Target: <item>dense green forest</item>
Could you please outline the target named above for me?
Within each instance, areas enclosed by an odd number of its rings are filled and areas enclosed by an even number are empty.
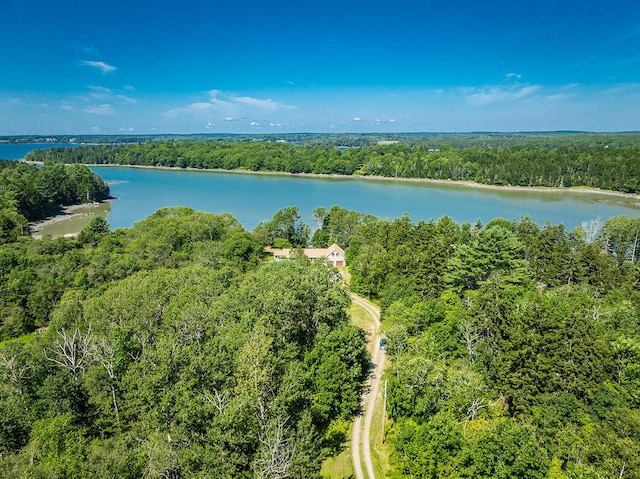
[[[0,244],[17,240],[17,236],[29,234],[28,222],[37,220],[59,213],[61,206],[105,200],[109,197],[109,187],[85,165],[68,165],[48,163],[40,168],[20,162],[4,160],[0,160]]]
[[[263,245],[231,216],[198,213],[185,207],[161,210],[127,230],[110,231],[104,220],[96,219],[76,238],[34,240],[27,238],[1,246],[1,335],[7,339],[46,325],[36,333],[0,343],[0,476],[33,478],[244,477],[317,477],[323,458],[341,448],[349,421],[358,408],[362,384],[369,367],[362,331],[350,326],[346,312],[350,299],[334,270],[301,258],[291,262],[264,263]]]
[[[390,477],[473,478],[640,478],[640,219],[620,217],[586,223],[569,232],[561,225],[538,225],[528,218],[459,224],[447,217],[415,223],[408,217],[381,219],[335,206],[313,210],[314,226],[304,224],[295,205],[279,211],[249,232],[231,215],[196,212],[188,208],[164,208],[129,229],[110,230],[104,219],[96,218],[75,238],[41,239],[5,234],[0,250],[0,476],[33,478],[136,477],[317,477],[322,460],[344,448],[349,422],[358,409],[363,382],[369,369],[363,332],[349,325],[347,310],[350,300],[337,271],[299,255],[294,261],[270,262],[264,246],[323,247],[335,242],[346,248],[351,289],[380,303],[389,364],[386,441],[390,450]],[[4,187],[5,209],[16,213],[21,185],[32,188],[39,170],[67,173],[75,168],[49,162],[39,169],[17,164],[0,170],[3,176],[33,178]]]
[[[413,223],[407,216],[385,221],[334,207],[321,217],[326,241],[332,241],[351,228],[346,262],[350,265],[352,289],[379,301],[383,308],[382,325],[387,341],[388,414],[392,420],[386,432],[391,451],[392,477],[435,478],[557,478],[640,477],[640,306],[638,256],[640,252],[640,219],[614,217],[602,224],[592,222],[568,233],[561,224],[540,226],[525,218],[514,222],[496,219],[485,225],[457,224],[445,216],[437,221]]]
[[[595,142],[588,145],[550,146],[542,141],[535,146],[485,146],[455,147],[445,144],[435,147],[425,143],[413,144],[405,143],[381,144],[347,149],[324,145],[311,146],[269,142],[158,142],[130,145],[101,145],[35,150],[27,154],[27,159],[33,161],[98,164],[135,165],[206,169],[216,169],[372,176],[468,181],[496,185],[559,187],[583,186],[632,193],[640,192],[640,145],[625,146]]]

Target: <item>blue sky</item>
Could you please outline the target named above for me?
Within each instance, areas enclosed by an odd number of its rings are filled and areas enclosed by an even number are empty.
[[[338,1],[312,2],[281,0],[156,1],[0,0],[0,135],[33,134],[351,132],[537,131],[542,130],[640,131],[640,4],[637,0],[520,2],[507,0],[463,1]]]

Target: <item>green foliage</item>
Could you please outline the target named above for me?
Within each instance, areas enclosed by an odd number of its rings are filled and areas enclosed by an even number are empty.
[[[40,333],[0,343],[0,474],[4,477],[159,477],[179,474],[185,477],[261,477],[271,473],[300,478],[317,476],[322,458],[343,448],[348,422],[358,410],[360,393],[369,365],[362,332],[348,325],[346,310],[350,301],[335,270],[302,258],[262,265],[262,248],[267,242],[306,246],[308,230],[290,206],[250,233],[229,215],[213,215],[182,208],[162,209],[129,229],[110,232],[104,221],[95,221],[76,239],[20,239],[0,247],[0,333],[6,341],[47,325]],[[388,436],[394,477],[639,477],[640,437],[640,296],[637,292],[637,221],[621,217],[608,220],[601,229],[586,227],[569,233],[560,225],[535,225],[529,219],[458,225],[449,218],[414,224],[408,216],[382,220],[334,207],[315,211],[317,241],[345,241],[353,289],[381,300],[388,361]]]
[[[291,206],[278,211],[270,221],[262,221],[255,229],[255,234],[264,245],[271,245],[278,248],[287,247],[306,247],[309,241],[309,227],[301,219],[297,206]]]
[[[506,479],[515,477],[522,478],[541,479],[545,477],[548,466],[548,461],[545,450],[537,443],[534,429],[511,419],[502,419],[491,423],[478,430],[471,430],[467,438],[468,445],[460,456],[460,478],[497,478]]]
[[[46,163],[39,168],[34,165],[30,165],[20,162],[0,160],[0,225],[3,236],[13,229],[21,226],[20,217],[16,213],[30,221],[41,219],[56,212],[62,206],[87,202],[100,201],[109,198],[109,188],[98,176],[91,172],[87,166],[77,164],[73,165],[64,165],[60,163]],[[24,230],[21,234],[28,232]]]
[[[445,278],[452,288],[458,291],[471,290],[478,288],[492,277],[498,277],[504,282],[514,284],[522,282],[526,277],[527,264],[525,260],[525,248],[518,240],[515,234],[501,226],[496,225],[482,230],[468,243],[459,245],[453,257],[449,260],[447,273]]]
[[[92,218],[88,224],[83,229],[78,236],[77,241],[84,244],[89,243],[93,246],[96,246],[100,239],[102,237],[110,231],[109,225],[103,217],[97,216],[99,217]]]
[[[412,224],[408,218],[372,221],[356,227],[347,253],[352,269],[352,287],[382,301],[382,330],[387,339],[388,412],[393,420],[387,439],[392,448],[392,477],[535,477],[636,477],[636,413],[640,389],[638,362],[640,330],[635,246],[636,220],[614,217],[604,227],[567,233],[562,225],[535,225],[528,217],[514,223],[497,218],[483,228],[481,224],[459,226],[446,218],[430,223]]]
[[[346,311],[350,301],[335,270],[303,260],[260,265],[261,243],[232,217],[198,213],[186,208],[163,209],[128,230],[110,231],[100,222],[90,225],[78,240],[27,240],[3,248],[2,286],[7,310],[42,311],[50,321],[47,329],[26,343],[10,341],[0,344],[0,474],[4,477],[211,477],[261,477],[274,470],[291,477],[315,477],[326,454],[339,447],[345,425],[357,410],[368,363],[362,332],[349,326]],[[37,294],[48,283],[57,288],[57,298]],[[64,272],[58,284],[54,271]]]
[[[637,134],[619,135],[571,135],[549,134],[493,135],[453,135],[395,134],[392,139],[401,141],[388,144],[377,144],[385,135],[360,135],[358,139],[345,134],[337,138],[309,138],[302,135],[292,140],[297,143],[302,139],[304,144],[258,141],[248,141],[243,137],[218,141],[153,141],[137,144],[100,145],[32,151],[27,156],[28,160],[73,163],[135,165],[304,173],[440,179],[467,181],[498,185],[538,186],[555,187],[584,186],[633,193],[640,191]],[[251,137],[255,139],[273,140],[268,137]],[[357,148],[338,148],[346,144]]]

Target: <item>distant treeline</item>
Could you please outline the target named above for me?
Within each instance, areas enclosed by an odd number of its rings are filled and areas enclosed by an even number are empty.
[[[28,233],[27,222],[41,219],[58,212],[61,206],[103,200],[109,197],[109,187],[85,165],[67,165],[51,163],[38,167],[15,161],[0,160],[0,244],[14,240],[20,235]]]
[[[189,134],[135,135],[63,135],[54,137],[26,136],[0,137],[0,143],[59,143],[86,144],[124,144],[158,142],[279,142],[310,146],[327,145],[342,147],[373,146],[381,142],[397,142],[412,145],[428,145],[435,148],[445,144],[458,148],[494,146],[492,147],[517,146],[555,147],[568,146],[608,146],[615,147],[640,146],[640,134],[636,132],[610,133],[590,133],[570,131],[556,131],[554,132],[522,132],[516,133],[490,132],[452,133],[301,133],[237,134]]]
[[[550,146],[542,140],[537,146],[472,147],[462,148],[445,145],[435,147],[425,143],[418,144],[398,143],[348,148],[323,145],[314,146],[267,142],[162,142],[138,144],[101,145],[31,151],[27,156],[27,160],[72,163],[99,164],[138,165],[206,169],[218,169],[304,173],[440,179],[474,181],[482,184],[557,187],[583,186],[632,193],[640,192],[640,145],[616,146],[607,142],[599,143],[595,134],[585,146]],[[637,141],[637,135],[621,135]]]

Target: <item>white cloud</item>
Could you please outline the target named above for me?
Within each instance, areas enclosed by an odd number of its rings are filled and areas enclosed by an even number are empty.
[[[136,104],[137,102],[137,100],[128,96],[121,94],[117,95],[115,97],[124,102],[130,104]]]
[[[89,91],[89,96],[97,100],[104,100],[110,98],[112,95],[112,90],[108,88],[100,86],[96,86],[90,85],[89,87],[90,93]]]
[[[640,83],[625,83],[623,84],[615,85],[603,91],[604,95],[616,95],[623,94],[627,96],[637,96],[640,92]]]
[[[513,79],[520,80],[522,77],[522,75],[517,73],[508,73],[506,76],[507,79]]]
[[[95,61],[81,60],[79,65],[87,66],[99,69],[105,74],[117,70],[117,67],[108,64],[104,62],[99,61]]]
[[[112,115],[116,113],[110,104],[100,104],[102,105],[91,106],[83,109],[84,112],[96,115],[105,116]]]
[[[133,104],[137,103],[137,100],[129,96],[106,87],[100,86],[91,85],[88,87],[90,91],[88,95],[92,98],[99,100],[110,100],[117,99],[121,101],[126,103]],[[125,86],[125,90],[127,90]]]
[[[562,93],[554,93],[556,94],[551,94],[544,97],[544,100],[548,102],[553,102],[564,101],[571,98],[573,96],[568,94]]]
[[[106,87],[95,85],[89,85],[89,89],[94,93],[101,94],[109,94],[113,93],[111,89]]]
[[[497,102],[510,102],[525,98],[542,87],[539,85],[528,85],[522,87],[518,86],[510,88],[498,87],[500,86],[487,87],[480,89],[473,88],[465,89],[467,94],[465,96],[466,101],[473,106],[483,106]]]
[[[207,98],[165,111],[162,116],[173,118],[180,116],[190,117],[206,123],[223,120],[227,122],[254,117],[259,117],[265,112],[272,114],[279,111],[295,110],[297,106],[282,103],[269,98],[264,99],[248,96],[239,96],[232,93],[214,89],[207,92]]]
[[[359,117],[354,117],[353,120],[354,121],[359,122],[357,121],[361,121],[361,118]]]
[[[283,110],[281,109],[288,110],[295,109],[298,107],[294,105],[287,105],[273,101],[272,99],[261,99],[245,96],[240,97],[233,97],[232,100],[237,103],[268,110],[272,111]]]
[[[214,108],[214,107],[215,106],[208,102],[196,102],[191,104],[187,107],[189,110],[196,111],[210,110]]]

